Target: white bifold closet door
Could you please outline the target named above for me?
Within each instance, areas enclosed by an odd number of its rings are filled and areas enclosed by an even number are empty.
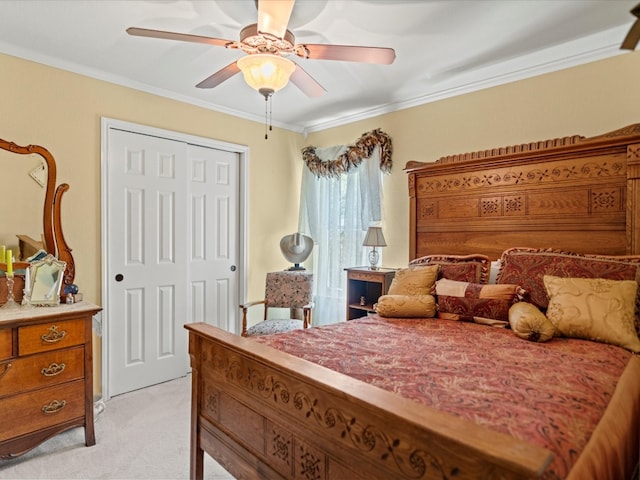
[[[183,376],[189,371],[188,336],[183,324],[203,321],[233,332],[237,323],[238,193],[238,154],[189,143],[110,128],[108,136],[107,266],[108,296],[107,345],[109,397]]]

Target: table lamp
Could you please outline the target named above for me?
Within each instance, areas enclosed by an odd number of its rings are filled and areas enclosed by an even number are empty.
[[[380,256],[375,247],[380,247],[387,246],[381,227],[369,227],[362,246],[368,246],[373,247],[369,254],[369,261],[371,270],[377,270]]]

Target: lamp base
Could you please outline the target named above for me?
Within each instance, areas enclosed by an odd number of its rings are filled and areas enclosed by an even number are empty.
[[[372,247],[374,248],[369,252],[369,256],[368,256],[371,270],[378,270],[379,254],[376,249],[376,247]]]

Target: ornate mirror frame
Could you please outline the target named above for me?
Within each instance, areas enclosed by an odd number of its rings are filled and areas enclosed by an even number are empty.
[[[28,155],[35,154],[39,155],[47,166],[46,188],[43,209],[43,230],[44,248],[49,253],[65,264],[64,276],[62,282],[63,286],[73,283],[75,275],[75,265],[71,250],[64,237],[61,221],[61,200],[64,193],[69,189],[69,185],[65,183],[56,186],[56,163],[54,157],[46,148],[36,145],[20,146],[12,142],[0,139],[0,149],[20,155]]]

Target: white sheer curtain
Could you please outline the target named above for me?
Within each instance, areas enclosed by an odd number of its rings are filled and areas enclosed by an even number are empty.
[[[361,266],[367,265],[367,250],[362,245],[368,226],[379,225],[382,219],[382,173],[380,169],[380,147],[376,147],[371,156],[349,172],[338,177],[316,177],[305,165],[302,177],[299,230],[314,238],[313,267],[316,291],[313,315],[313,325],[320,325],[344,321],[346,316],[346,267]],[[316,149],[317,156],[323,161],[330,161],[335,159],[347,149],[346,145]]]

